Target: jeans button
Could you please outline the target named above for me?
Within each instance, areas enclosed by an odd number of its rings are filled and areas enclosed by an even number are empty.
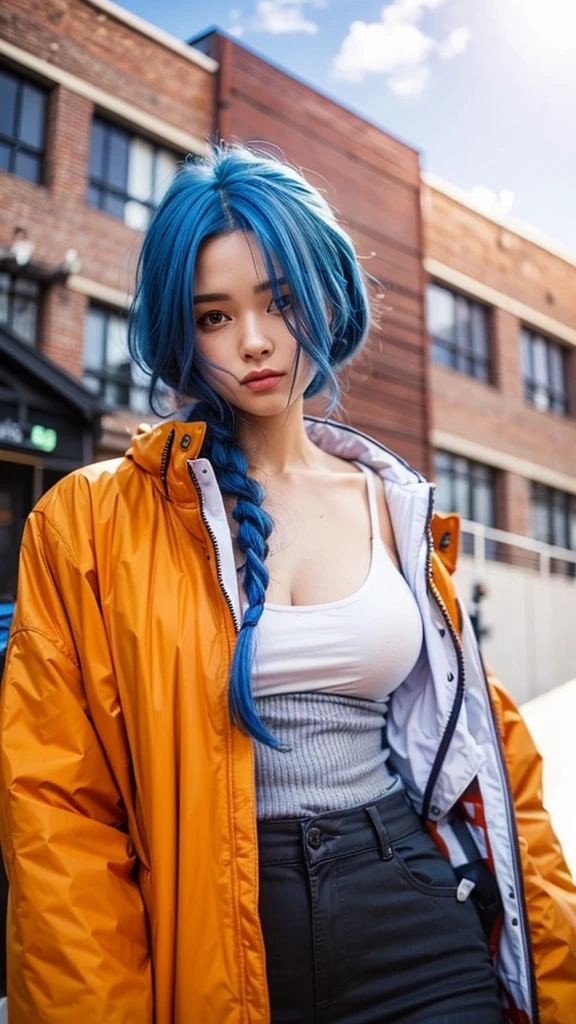
[[[319,849],[322,844],[322,836],[319,828],[313,827],[308,830],[307,840],[308,844],[311,848],[315,850]]]

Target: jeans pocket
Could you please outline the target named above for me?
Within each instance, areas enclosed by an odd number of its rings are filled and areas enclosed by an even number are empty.
[[[399,839],[392,844],[395,862],[404,878],[412,888],[425,895],[455,898],[458,884],[458,879],[450,863],[438,848],[429,834],[422,829]]]

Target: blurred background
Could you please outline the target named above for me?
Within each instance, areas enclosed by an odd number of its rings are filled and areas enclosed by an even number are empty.
[[[12,615],[19,543],[24,519],[40,495],[66,473],[87,461],[121,455],[137,422],[149,417],[145,380],[127,358],[125,319],[141,235],[178,164],[188,154],[201,154],[213,138],[258,141],[300,167],[327,197],[354,238],[365,267],[378,281],[378,319],[368,345],[347,376],[342,417],[370,433],[437,481],[437,509],[463,517],[458,585],[475,623],[485,657],[526,710],[540,747],[550,755],[546,793],[567,853],[576,868],[576,834],[565,808],[573,804],[576,764],[566,722],[575,721],[576,631],[576,217],[574,196],[576,68],[576,6],[572,0],[302,0],[131,1],[122,6],[103,0],[3,0],[0,18],[0,650]]]

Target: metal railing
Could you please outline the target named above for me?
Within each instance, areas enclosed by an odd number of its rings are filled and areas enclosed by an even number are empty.
[[[537,571],[541,576],[560,575],[576,579],[576,551],[540,542],[532,538],[490,527],[468,520],[461,520],[462,539],[469,535],[473,542],[472,552],[462,552],[472,556],[476,570],[483,569],[487,561],[505,563]]]

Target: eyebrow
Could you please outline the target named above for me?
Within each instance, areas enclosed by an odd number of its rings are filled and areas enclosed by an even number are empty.
[[[195,304],[199,304],[222,301],[231,301],[231,296],[227,293],[213,293],[195,295],[193,300]],[[266,280],[255,285],[253,290],[255,295],[267,291],[273,291],[271,280]],[[286,278],[277,278],[277,285],[279,288],[287,284]]]

